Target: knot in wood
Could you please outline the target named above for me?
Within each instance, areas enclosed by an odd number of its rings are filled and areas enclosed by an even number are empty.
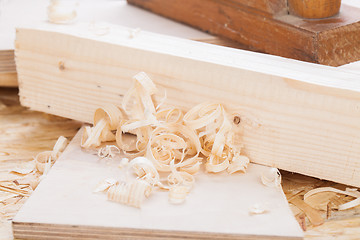
[[[59,61],[58,66],[61,71],[65,70],[65,65],[64,61]]]
[[[241,118],[238,116],[234,116],[233,121],[233,122],[235,125],[239,125],[241,121]]]

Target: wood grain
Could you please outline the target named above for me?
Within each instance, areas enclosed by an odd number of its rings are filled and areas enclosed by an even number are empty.
[[[12,50],[0,50],[0,86],[7,87],[15,87],[18,85],[17,82],[17,76],[15,63],[14,56],[14,51]]]
[[[0,72],[0,86],[5,87],[16,87],[18,86],[17,77],[17,73],[15,72]]]
[[[184,23],[210,33],[228,38],[248,46],[251,49],[280,56],[327,65],[337,66],[352,62],[360,59],[360,43],[358,39],[360,28],[358,24],[360,20],[360,9],[348,6],[343,4],[340,14],[328,19],[319,19],[315,21],[305,19],[284,13],[272,16],[256,9],[258,7],[263,10],[259,1],[254,2],[260,4],[253,7],[255,8],[250,8],[242,3],[235,1],[206,0],[128,0],[129,3],[151,11],[161,15]],[[339,34],[333,34],[333,30]],[[343,47],[350,45],[350,47]]]
[[[283,14],[287,12],[287,0],[254,0],[250,1],[246,0],[226,0],[224,1],[232,2],[243,5],[247,7],[251,8],[256,11],[259,11],[259,13],[270,15],[281,14]]]
[[[332,67],[322,66],[266,55],[221,47],[182,39],[174,38],[142,31],[136,38],[130,38],[128,29],[110,25],[111,31],[108,35],[98,36],[89,31],[86,24],[80,25],[51,27],[51,31],[24,29],[20,29],[17,36],[16,58],[20,85],[20,96],[22,104],[33,109],[90,123],[96,108],[107,103],[120,104],[124,94],[132,84],[132,76],[141,71],[147,72],[158,86],[167,90],[167,105],[177,106],[186,110],[198,103],[211,100],[224,103],[232,114],[242,117],[244,130],[245,153],[253,162],[360,187],[360,127],[360,85],[357,74],[348,73]],[[59,68],[59,62],[63,63],[64,68]]]

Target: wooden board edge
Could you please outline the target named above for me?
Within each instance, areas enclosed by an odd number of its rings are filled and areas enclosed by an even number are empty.
[[[75,239],[83,238],[90,239],[118,239],[122,238],[129,239],[186,239],[190,240],[201,239],[205,240],[209,239],[240,240],[266,239],[273,240],[297,240],[304,239],[301,237],[273,236],[245,235],[219,234],[213,233],[172,231],[133,229],[121,229],[108,227],[88,226],[59,225],[55,224],[34,223],[21,222],[13,221],[12,223],[14,238],[17,239],[37,239],[41,240],[44,239]]]
[[[0,72],[0,87],[17,87],[18,85],[17,77],[17,73],[15,72]]]
[[[360,16],[359,21],[346,25],[341,28],[336,28],[321,32],[320,31],[316,37],[318,40],[318,45],[316,50],[317,54],[317,61],[321,64],[337,67],[358,61],[360,60],[360,34],[355,35],[354,32],[360,32]],[[321,47],[325,45],[332,46],[331,50]],[[339,44],[339,39],[342,41]]]

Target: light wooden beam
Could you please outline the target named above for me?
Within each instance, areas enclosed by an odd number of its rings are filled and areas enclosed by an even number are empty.
[[[45,26],[41,29],[18,29],[16,44],[16,59],[19,81],[21,103],[32,109],[91,123],[94,110],[98,107],[107,103],[121,103],[123,95],[132,84],[132,76],[141,71],[147,72],[158,86],[167,90],[167,104],[187,109],[200,102],[213,101],[224,103],[232,114],[240,116],[244,129],[245,153],[253,162],[360,187],[360,75],[342,71],[333,67],[323,66],[267,55],[222,47],[141,31],[136,33],[130,29],[108,24],[104,35],[94,30],[87,23],[68,26]]]

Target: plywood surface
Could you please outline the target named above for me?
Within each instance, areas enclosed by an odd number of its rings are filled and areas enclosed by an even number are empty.
[[[231,239],[267,238],[276,239],[276,237],[294,239],[303,237],[302,231],[293,217],[283,193],[277,189],[267,187],[260,182],[261,173],[270,168],[251,164],[246,174],[206,174],[202,172],[195,176],[196,185],[187,198],[185,203],[181,205],[173,205],[168,202],[168,193],[164,191],[156,191],[145,201],[140,209],[135,208],[107,201],[105,194],[94,194],[93,190],[99,182],[107,178],[125,179],[124,171],[118,168],[119,160],[107,161],[100,161],[98,156],[82,151],[80,145],[81,132],[80,130],[59,160],[55,164],[45,180],[41,182],[37,189],[19,212],[13,221],[15,237],[21,238],[27,235],[21,227],[27,224],[41,226],[45,224],[51,233],[52,224],[55,230],[58,224],[65,229],[78,228],[72,233],[82,235],[81,230],[84,225],[90,232],[92,228],[96,231],[102,232],[104,238],[108,238],[107,229],[111,227],[113,231],[136,237],[146,234],[153,238],[170,236],[195,238],[200,237],[224,238]],[[249,210],[255,203],[267,205],[271,209],[269,213],[253,216],[249,214]]]

